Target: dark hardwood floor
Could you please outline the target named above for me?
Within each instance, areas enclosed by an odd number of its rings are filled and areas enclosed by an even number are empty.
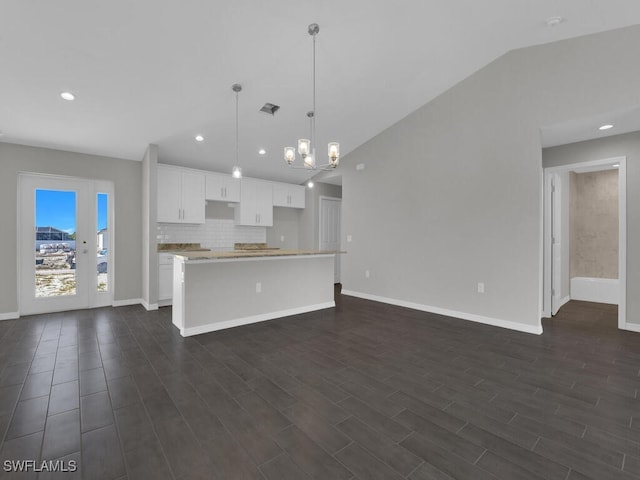
[[[6,473],[7,460],[44,460],[63,459],[66,467],[72,459],[80,468],[74,473],[40,473],[39,478],[132,479],[433,479],[509,479],[595,480],[640,478],[640,335],[616,330],[616,307],[570,301],[553,320],[544,322],[544,335],[530,335],[338,295],[337,308],[183,339],[170,322],[171,309],[148,313],[140,307],[111,308],[35,316],[0,323],[0,478],[37,478],[35,473]]]

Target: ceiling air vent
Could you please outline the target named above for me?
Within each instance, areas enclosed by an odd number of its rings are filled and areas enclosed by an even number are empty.
[[[265,103],[263,107],[259,110],[262,112],[269,114],[273,116],[280,108],[280,106],[270,103]]]

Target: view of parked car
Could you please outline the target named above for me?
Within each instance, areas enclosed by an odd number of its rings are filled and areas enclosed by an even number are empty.
[[[102,249],[104,250],[99,251],[97,255],[97,273],[107,273],[108,261],[108,254],[107,249]]]

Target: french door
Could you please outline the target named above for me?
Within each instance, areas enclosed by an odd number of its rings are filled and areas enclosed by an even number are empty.
[[[113,187],[111,182],[32,174],[19,174],[19,201],[18,206],[20,314],[34,314],[111,305],[113,301]]]

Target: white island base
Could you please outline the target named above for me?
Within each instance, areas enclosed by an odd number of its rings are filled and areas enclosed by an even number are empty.
[[[298,254],[278,256],[255,256],[227,258],[218,258],[213,255],[209,258],[202,255],[175,255],[174,260],[174,272],[172,318],[174,324],[184,337],[292,315],[334,307],[334,253]]]

